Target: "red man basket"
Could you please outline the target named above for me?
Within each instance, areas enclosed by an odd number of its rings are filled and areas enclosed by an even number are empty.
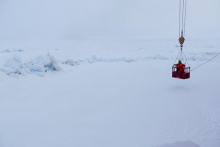
[[[184,68],[184,72],[182,73],[178,72],[177,68],[177,64],[174,64],[172,67],[172,77],[174,78],[185,79],[189,79],[190,77],[190,67],[186,67]]]

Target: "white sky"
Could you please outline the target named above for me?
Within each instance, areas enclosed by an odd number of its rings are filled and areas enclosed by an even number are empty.
[[[0,0],[0,40],[25,39],[79,39],[98,38],[145,37],[149,38],[154,37],[178,37],[179,5],[179,0]],[[187,5],[186,37],[211,37],[220,36],[220,0],[188,0]]]

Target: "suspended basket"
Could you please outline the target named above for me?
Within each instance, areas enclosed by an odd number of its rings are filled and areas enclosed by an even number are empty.
[[[187,60],[183,51],[182,50],[182,46],[181,44],[181,48],[174,63],[172,67],[172,77],[174,78],[185,79],[189,79],[190,77],[190,67],[187,61]],[[178,64],[175,64],[177,59],[179,59]],[[188,64],[188,66],[186,66],[187,64]]]
[[[190,77],[190,67],[184,67],[184,72],[182,73],[178,72],[178,68],[176,67],[179,65],[175,64],[172,66],[172,77],[174,78],[185,79],[189,79]]]

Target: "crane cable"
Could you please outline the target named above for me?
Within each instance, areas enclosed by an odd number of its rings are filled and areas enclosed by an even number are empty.
[[[187,0],[180,0],[179,16],[179,37],[185,37],[185,33],[186,19],[186,12]],[[192,71],[202,66],[210,61],[220,55],[220,53],[219,53],[210,59],[201,64],[194,68],[189,71]],[[183,53],[182,48],[181,46],[181,51],[179,52],[178,57],[180,53],[181,54],[180,57],[181,58],[182,56],[182,60],[184,55],[185,60],[186,58],[184,52]],[[181,11],[182,13],[182,30],[180,30],[181,28]],[[187,59],[186,61],[189,66],[189,62],[188,64]]]
[[[179,0],[179,37],[184,37],[185,36],[185,32],[186,20],[186,12],[187,0]]]
[[[179,0],[179,38],[180,46],[180,50],[174,63],[175,63],[178,57],[179,57],[180,60],[183,61],[185,57],[185,60],[189,66],[190,66],[186,58],[182,49],[183,47],[183,45],[185,38],[184,39],[185,34],[186,18],[186,10],[187,0]]]
[[[185,35],[185,31],[186,19],[186,12],[187,0],[186,0],[185,5],[185,12],[184,25],[184,37]]]
[[[179,0],[179,37],[185,37],[185,33],[186,19],[186,10],[187,0]],[[180,47],[181,47],[181,48],[174,63],[175,63],[178,57],[182,58],[180,59],[183,60],[183,56],[185,58],[188,65],[190,64],[188,63],[184,53],[182,50],[182,46],[183,48],[182,43]],[[191,71],[192,71],[198,68],[207,63],[213,59],[220,55],[220,53],[219,53],[213,57],[212,58],[208,60],[196,67],[190,70]]]

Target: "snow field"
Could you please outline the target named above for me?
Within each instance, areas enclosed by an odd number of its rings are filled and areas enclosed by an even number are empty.
[[[47,51],[56,59],[57,63],[62,70],[58,72],[56,71],[50,71],[42,76],[38,76],[34,74],[20,75],[10,77],[4,72],[0,72],[0,80],[2,84],[0,86],[0,119],[0,146],[7,147],[21,147],[76,146],[119,147],[123,146],[132,147],[136,146],[143,147],[180,147],[172,143],[179,141],[184,141],[191,140],[190,144],[196,147],[196,143],[202,147],[218,147],[220,144],[219,140],[220,136],[220,111],[219,107],[220,101],[219,97],[220,93],[219,88],[220,79],[218,78],[220,71],[216,68],[219,64],[219,57],[208,64],[192,72],[190,80],[180,80],[171,78],[171,68],[175,55],[178,53],[175,46],[168,50],[162,50],[159,45],[155,50],[145,49],[135,49],[141,44],[138,40],[131,49],[124,49],[125,43],[113,44],[114,50],[110,46],[108,50],[102,48],[105,44],[96,50],[92,49],[86,53],[87,46],[91,46],[94,42],[75,44],[79,46],[85,45],[82,50],[78,49],[72,50],[66,48],[57,50],[30,50],[24,49],[24,52],[8,53],[1,53],[1,63],[6,62],[10,57],[19,56],[22,60],[22,64],[35,58],[39,53],[47,55]],[[61,63],[70,59],[77,61],[84,61],[76,66]],[[113,60],[109,63],[107,59],[145,59],[132,62]],[[200,49],[191,50],[197,53],[195,56],[203,56],[204,48]],[[204,62],[199,60],[189,62],[191,66],[194,67]],[[218,44],[208,51],[208,53],[217,53]],[[148,58],[157,55],[160,49],[159,55],[166,58]],[[94,54],[96,57],[94,62],[86,62],[88,58],[94,60]],[[156,41],[153,42],[149,41],[152,49]],[[182,142],[178,144],[181,145],[188,142]],[[96,61],[100,57],[104,59]],[[0,68],[5,69],[4,64]],[[146,45],[146,42],[139,47]],[[206,55],[207,58],[212,55]]]

